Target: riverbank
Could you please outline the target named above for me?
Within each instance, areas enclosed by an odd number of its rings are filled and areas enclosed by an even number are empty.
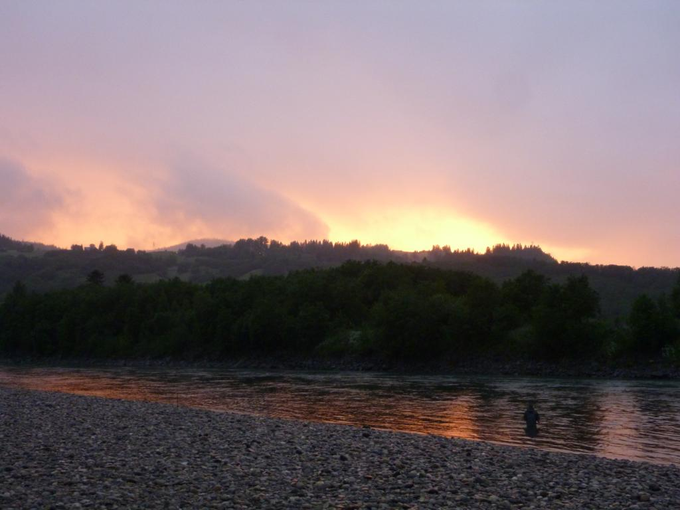
[[[606,364],[595,362],[571,362],[555,363],[521,360],[505,360],[490,358],[473,359],[464,361],[414,362],[407,363],[373,358],[345,357],[339,358],[279,356],[262,357],[243,357],[226,360],[197,359],[193,360],[159,359],[112,359],[90,358],[0,358],[0,365],[13,366],[123,367],[196,368],[338,371],[387,372],[392,373],[446,375],[522,376],[571,378],[680,380],[680,366],[669,364],[657,359],[639,361],[634,364]]]
[[[161,404],[112,400],[53,393],[0,389],[0,471],[2,475],[0,502],[1,508],[118,508],[133,507],[160,508],[508,508],[677,508],[680,503],[680,468],[518,448],[462,440],[379,431],[336,425],[299,422],[204,411]]]

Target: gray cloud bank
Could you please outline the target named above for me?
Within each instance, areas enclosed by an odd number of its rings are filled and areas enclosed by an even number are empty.
[[[47,228],[52,224],[52,214],[63,205],[62,197],[48,184],[32,177],[25,167],[15,161],[0,157],[0,188],[2,196],[0,200],[0,233],[21,239],[28,239],[38,231]]]
[[[206,230],[205,234],[222,238],[236,238],[263,235],[283,240],[319,239],[328,237],[328,227],[316,216],[275,191],[265,189],[235,174],[214,168],[193,157],[184,157],[172,164],[165,179],[156,183],[152,194],[157,223],[180,232],[186,232],[196,225],[203,225]]]
[[[129,226],[128,239],[135,248],[146,248],[158,234],[183,241],[199,235],[231,239],[264,235],[284,241],[327,238],[329,229],[319,218],[279,193],[259,186],[246,178],[207,165],[197,157],[177,158],[167,169],[164,177],[152,181],[136,176],[137,182],[147,191],[137,196],[120,196],[122,210],[117,210],[116,201],[106,203],[106,214],[113,218],[122,213],[131,201],[133,209],[137,211],[139,224]],[[0,157],[0,188],[2,195],[0,202],[0,233],[16,238],[35,241],[54,242],[50,234],[58,236],[66,245],[79,240],[69,238],[80,233],[83,227],[91,230],[91,218],[74,214],[88,197],[87,190],[71,190],[45,176],[33,176],[21,162]],[[101,223],[97,235],[106,237],[109,224]],[[55,223],[55,212],[71,211]]]

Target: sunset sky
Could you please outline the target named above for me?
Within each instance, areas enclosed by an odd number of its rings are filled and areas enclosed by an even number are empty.
[[[0,0],[0,234],[69,247],[73,243],[103,243],[149,249],[205,236],[226,239],[263,235],[283,241],[326,238],[388,244],[395,249],[428,249],[434,244],[481,249],[499,242],[538,243],[559,259],[623,264],[680,266],[680,1],[480,1],[123,1],[52,1]]]

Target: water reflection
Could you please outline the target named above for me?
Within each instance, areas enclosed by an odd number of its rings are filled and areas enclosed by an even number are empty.
[[[0,386],[67,392],[76,394],[171,403],[215,410],[367,426],[378,428],[482,440],[554,450],[593,453],[604,456],[664,463],[680,463],[680,383],[644,381],[588,381],[549,379],[424,376],[396,376],[387,374],[274,372],[260,371],[217,370],[31,368],[0,367]],[[523,415],[528,402],[533,402],[541,416],[540,433],[526,430]]]

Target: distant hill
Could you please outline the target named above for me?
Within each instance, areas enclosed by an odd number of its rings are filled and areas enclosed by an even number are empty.
[[[215,278],[248,278],[258,275],[283,275],[303,269],[335,267],[349,260],[374,260],[384,263],[422,264],[443,269],[472,272],[499,282],[515,277],[528,270],[536,271],[559,283],[563,282],[570,276],[586,275],[594,289],[600,294],[603,313],[611,317],[627,314],[634,299],[643,293],[653,296],[671,292],[680,272],[677,268],[634,268],[622,266],[559,262],[537,246],[499,245],[489,248],[485,253],[434,246],[431,250],[415,252],[395,251],[384,245],[363,245],[357,241],[342,244],[323,241],[292,242],[287,244],[261,237],[256,239],[242,239],[233,243],[216,239],[200,239],[152,252],[119,249],[114,246],[107,246],[100,250],[74,245],[71,250],[55,249],[44,252],[32,248],[29,243],[21,243],[2,236],[0,240],[0,296],[9,290],[17,280],[23,281],[29,289],[40,291],[73,287],[83,284],[88,273],[96,269],[104,273],[106,283],[111,284],[119,274],[130,274],[136,282],[150,282],[174,278],[203,284]]]
[[[235,242],[227,240],[211,238],[202,238],[200,239],[196,239],[184,242],[170,246],[157,249],[153,250],[155,252],[167,251],[170,252],[177,252],[186,248],[189,244],[197,246],[203,246],[207,248],[212,248],[224,245],[231,245]]]
[[[53,245],[47,245],[38,242],[24,241],[18,241],[4,235],[0,234],[0,252],[7,251],[15,251],[21,253],[30,253],[34,251],[46,251],[60,249]]]
[[[0,251],[15,251],[24,253],[33,251],[34,247],[31,243],[26,243],[21,241],[17,241],[7,236],[0,234]]]

